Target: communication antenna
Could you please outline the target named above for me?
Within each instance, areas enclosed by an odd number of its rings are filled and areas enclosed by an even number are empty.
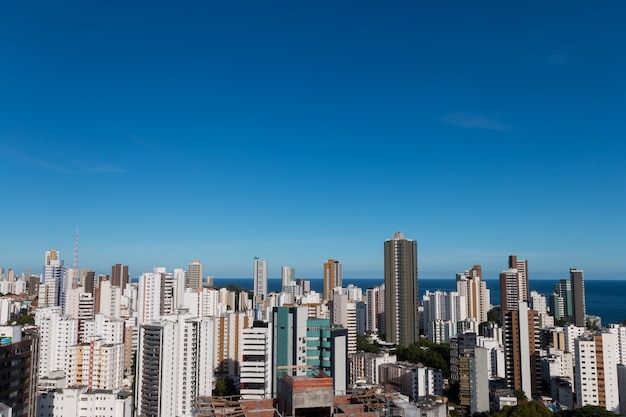
[[[79,234],[79,230],[77,226],[76,231],[75,245],[74,254],[74,264],[73,269],[74,271],[72,279],[72,289],[76,289],[78,286],[79,275],[78,262],[78,250]]]

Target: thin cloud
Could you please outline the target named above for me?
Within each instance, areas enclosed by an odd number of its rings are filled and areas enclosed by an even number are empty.
[[[91,166],[87,168],[90,172],[101,173],[113,173],[111,174],[125,173],[126,171],[122,168],[114,166]]]
[[[42,159],[14,147],[1,143],[0,144],[0,155],[14,159],[30,165],[36,167],[53,171],[66,174],[80,174],[85,172],[118,174],[127,172],[122,168],[111,165],[85,166],[70,166],[53,164],[44,159]]]
[[[462,112],[463,113],[454,113],[446,115],[442,118],[445,123],[464,128],[471,129],[478,129],[507,132],[513,130],[511,126],[505,124],[496,119],[479,114]]]
[[[34,157],[12,147],[8,146],[4,144],[0,144],[0,152],[4,155],[16,159],[20,161],[37,167],[55,171],[63,173],[71,173],[70,170],[63,166],[52,164],[48,162]]]

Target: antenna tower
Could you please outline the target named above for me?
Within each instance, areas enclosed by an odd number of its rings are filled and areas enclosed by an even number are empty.
[[[79,272],[78,265],[78,250],[79,234],[79,230],[77,226],[76,231],[75,247],[74,252],[74,264],[73,269],[74,271],[72,279],[72,288],[75,289],[78,287],[79,275],[78,277]]]

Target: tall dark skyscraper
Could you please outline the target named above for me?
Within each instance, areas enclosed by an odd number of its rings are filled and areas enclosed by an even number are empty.
[[[333,259],[329,259],[324,265],[324,292],[323,297],[326,302],[332,300],[334,288],[342,286],[342,276],[341,263]]]
[[[575,268],[570,268],[570,277],[572,293],[572,320],[573,324],[581,327],[586,325],[585,289],[584,286],[584,274],[582,270],[578,270]]]
[[[125,288],[129,281],[129,277],[128,266],[120,264],[116,264],[112,266],[111,279],[111,285],[120,287],[123,294]]]
[[[417,242],[405,238],[401,232],[396,232],[393,238],[385,241],[384,246],[385,317],[386,333],[386,341],[406,346],[419,342],[418,299],[418,277]]]

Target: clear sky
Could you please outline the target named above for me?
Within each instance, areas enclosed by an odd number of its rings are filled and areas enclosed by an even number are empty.
[[[418,242],[420,277],[451,277],[479,262],[490,278],[506,267],[509,253],[529,261],[530,277],[566,277],[569,266],[584,269],[586,278],[626,278],[626,3],[618,0],[598,3],[563,1],[499,2],[335,1],[230,1],[126,2],[9,1],[0,5],[0,267],[41,272],[45,250],[58,249],[67,265],[72,266],[76,226],[80,229],[80,267],[107,274],[114,263],[128,264],[134,277],[158,264],[172,270],[199,258],[206,273],[220,278],[251,276],[253,256],[268,260],[271,277],[279,277],[281,264],[295,267],[297,277],[321,278],[323,261],[331,257],[343,263],[344,277],[383,277],[383,242],[398,230]]]

